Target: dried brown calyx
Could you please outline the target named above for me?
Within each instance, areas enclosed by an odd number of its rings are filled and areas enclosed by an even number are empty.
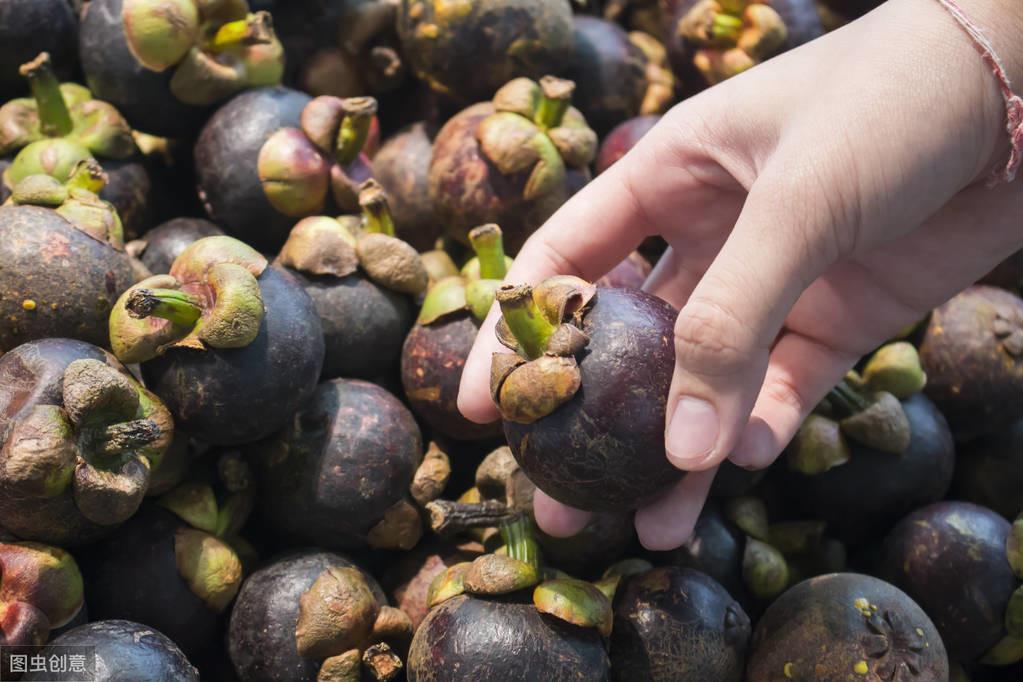
[[[385,193],[378,183],[369,179],[359,191],[359,202],[362,209],[362,216],[342,216],[336,219],[324,216],[314,216],[303,219],[292,230],[279,255],[279,262],[284,266],[312,275],[344,277],[361,269],[374,283],[397,292],[415,296],[426,289],[430,278],[420,256],[412,246],[395,236],[394,225]]]
[[[281,81],[284,65],[284,49],[274,33],[270,13],[263,11],[251,13],[246,0],[124,0],[122,10],[125,37],[132,54],[143,67],[156,72],[171,70],[170,88],[175,97],[186,104],[208,106],[247,88],[275,85]]]
[[[774,9],[758,0],[701,0],[680,18],[675,28],[676,34],[693,48],[693,64],[711,86],[748,69],[777,54],[788,39],[788,30],[782,18]]]
[[[116,356],[125,363],[145,362],[172,347],[185,347],[201,350],[208,348],[237,348],[249,345],[257,336],[265,314],[258,278],[267,266],[267,260],[254,249],[231,237],[215,236],[195,241],[175,260],[169,275],[158,275],[142,281],[127,290],[115,304],[110,320],[111,346]]]
[[[83,580],[74,558],[62,549],[32,542],[0,542],[0,647],[40,646],[45,644],[51,631],[67,624],[78,614],[83,605]]]
[[[494,353],[491,371],[491,394],[504,419],[526,425],[550,414],[573,397],[580,387],[581,377],[575,356],[587,347],[589,339],[582,329],[583,316],[597,294],[593,285],[573,276],[557,276],[547,280],[534,288],[527,285],[504,285],[496,291],[496,298],[502,309],[502,318],[497,327],[497,334],[501,343],[516,353]]]
[[[10,426],[1,456],[5,486],[23,497],[44,499],[69,494],[82,517],[98,525],[113,525],[125,521],[136,512],[147,490],[151,472],[158,465],[173,436],[173,425],[169,412],[156,397],[128,376],[100,361],[84,359],[72,362],[64,372],[61,405],[35,405]]]

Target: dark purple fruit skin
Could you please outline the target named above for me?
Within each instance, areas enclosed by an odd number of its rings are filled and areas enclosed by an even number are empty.
[[[91,678],[96,682],[120,682],[124,680],[151,680],[155,682],[199,682],[199,674],[181,651],[169,638],[149,627],[125,620],[105,620],[90,623],[66,632],[37,653],[48,658],[52,655],[68,654],[68,650],[59,647],[83,647],[94,648],[95,658],[95,675]],[[25,681],[40,681],[53,679],[52,673],[29,673],[21,678]]]
[[[623,556],[635,537],[633,514],[617,512],[596,513],[583,530],[573,536],[566,538],[555,538],[537,529],[536,538],[542,549],[545,564],[558,568],[574,576],[592,579],[598,578],[605,568]]]
[[[597,174],[603,173],[637,144],[642,137],[654,127],[661,118],[661,115],[647,115],[633,118],[619,124],[604,137],[598,152],[595,168]]]
[[[147,243],[139,260],[154,274],[167,274],[176,258],[193,242],[209,236],[219,236],[225,234],[218,226],[207,220],[200,218],[183,217],[169,220],[149,231],[142,238]]]
[[[309,544],[332,549],[347,549],[365,546],[366,536],[389,508],[407,496],[409,486],[423,454],[422,440],[418,426],[408,409],[382,387],[360,380],[337,379],[322,383],[282,432],[263,447],[257,464],[260,484],[260,510],[266,524],[290,545]]]
[[[642,51],[629,41],[628,34],[617,24],[594,17],[577,15],[573,17],[574,31],[574,54],[565,77],[577,84],[573,96],[573,103],[584,115],[591,128],[602,136],[615,126],[639,114],[648,85],[646,74],[647,61]]]
[[[314,391],[323,364],[324,344],[318,316],[310,298],[290,274],[270,265],[258,278],[266,311],[256,339],[246,347],[232,349],[205,349],[173,348],[141,366],[147,387],[162,399],[173,415],[176,426],[194,436],[214,445],[238,445],[255,441],[270,435],[285,425],[294,413]]]
[[[667,562],[672,565],[697,571],[707,575],[723,586],[731,594],[740,599],[745,599],[746,588],[742,574],[742,562],[745,545],[745,535],[725,518],[716,503],[710,502],[701,512],[692,534],[682,546],[663,555]]]
[[[818,682],[824,680],[851,682],[865,679],[939,681],[948,680],[948,659],[940,637],[927,615],[905,593],[877,578],[851,573],[837,573],[808,579],[791,588],[769,606],[755,628],[748,660],[746,679],[758,682]],[[878,608],[872,624],[854,605],[859,598]],[[914,676],[906,669],[898,670],[915,658],[920,672]],[[860,662],[868,663],[868,675],[855,674],[853,667]],[[786,664],[790,664],[788,676],[784,673]]]
[[[115,207],[122,222],[126,239],[131,239],[146,231],[153,224],[156,206],[153,194],[155,190],[148,169],[141,159],[136,157],[122,160],[100,159],[102,166],[108,177],[108,183],[100,193],[100,198],[109,202]]]
[[[882,4],[884,0],[818,0],[824,5],[851,20],[859,17]]]
[[[304,658],[298,654],[295,637],[300,597],[308,590],[323,571],[330,567],[358,568],[355,564],[340,555],[312,550],[306,550],[279,558],[253,574],[243,583],[231,615],[228,631],[227,648],[236,673],[240,680],[266,682],[316,682],[321,661]],[[381,604],[386,604],[386,597],[372,576],[364,572],[363,576]]]
[[[0,44],[4,45],[0,58],[0,101],[5,101],[28,93],[28,82],[19,74],[19,66],[33,59],[42,51],[49,52],[54,70],[61,81],[68,80],[75,74],[77,66],[77,56],[75,48],[78,23],[67,0],[4,0],[0,5]]]
[[[678,311],[662,300],[638,290],[598,288],[596,298],[584,317],[583,330],[590,338],[587,348],[578,357],[582,386],[571,400],[546,417],[527,425],[504,421],[505,435],[517,460],[531,481],[551,497],[581,510],[608,511],[632,509],[685,475],[669,463],[664,452],[664,437],[666,402],[675,359],[673,328]]]
[[[433,608],[415,633],[409,654],[407,668],[409,682],[457,682],[474,680],[514,680],[524,682],[546,682],[550,680],[610,680],[608,658],[598,630],[580,628],[540,614],[531,603],[485,600],[461,594]]]
[[[561,187],[530,201],[523,200],[523,194],[530,171],[505,175],[484,155],[477,140],[477,130],[482,120],[494,112],[493,104],[484,102],[469,107],[453,117],[442,127],[434,141],[434,152],[430,167],[429,195],[433,203],[436,216],[452,238],[468,245],[468,231],[484,223],[496,223],[502,227],[506,251],[512,255],[519,250],[529,235],[547,220],[584,182],[568,176]],[[584,180],[588,180],[588,171],[583,171]]]
[[[303,93],[281,87],[255,89],[241,94],[221,107],[204,126],[195,146],[195,165],[201,198],[211,219],[228,233],[265,252],[277,252],[297,220],[277,212],[267,199],[257,173],[257,163],[261,149],[272,134],[282,128],[299,126],[301,111],[311,99]]]
[[[1018,419],[1006,429],[971,442],[963,451],[957,461],[952,493],[955,498],[965,500],[995,510],[1009,520],[1014,520],[1023,509],[1023,419]]]
[[[624,260],[619,263],[609,272],[594,283],[598,286],[613,288],[620,288],[641,289],[652,269],[650,263],[638,252],[634,251]]]
[[[713,680],[717,682],[741,682],[751,631],[750,619],[742,608],[723,587],[705,574],[685,568],[668,567],[654,569],[627,579],[615,595],[614,622],[610,643],[613,679],[622,681],[643,680],[666,682],[677,680]]]
[[[1012,319],[1011,328],[1023,327],[1023,299],[1007,291],[995,287],[974,285],[934,310],[920,345],[921,362],[928,379],[925,391],[947,418],[957,442],[965,442],[1005,427],[1020,415],[1019,405],[1023,397],[1023,357],[1013,358],[993,329],[997,313],[1003,312]]]
[[[403,129],[386,139],[373,159],[374,176],[387,192],[398,236],[411,244],[420,252],[432,249],[443,230],[442,223],[434,216],[433,207],[428,194],[429,183],[428,174],[433,151],[432,134],[426,123],[418,122]]]
[[[194,658],[219,645],[222,619],[190,590],[177,567],[175,551],[175,535],[178,530],[187,526],[170,512],[156,507],[151,507],[136,515],[103,541],[83,552],[81,565],[88,588],[88,600],[91,618],[101,620],[118,618],[137,622],[157,629],[176,643],[187,656]]]
[[[879,575],[902,589],[922,607],[936,624],[953,661],[972,661],[983,655],[1005,635],[1004,615],[1010,596],[1019,584],[1012,571],[1006,556],[1006,543],[1010,530],[1010,523],[991,510],[967,502],[941,502],[918,510],[904,518],[884,540]]]
[[[1023,288],[1023,249],[1008,257],[980,280],[981,283],[1017,291]]]
[[[827,522],[829,534],[851,545],[858,545],[881,537],[906,514],[915,509],[942,499],[950,488],[955,464],[955,448],[951,433],[943,416],[929,399],[919,393],[902,403],[912,430],[910,444],[905,453],[896,456],[867,448],[850,441],[851,456],[848,462],[821,474],[810,476],[786,470],[788,494],[808,517]]]
[[[90,0],[79,33],[79,55],[88,86],[96,98],[110,103],[116,107],[135,130],[159,136],[173,138],[191,138],[210,112],[209,108],[184,104],[171,93],[169,84],[174,68],[158,73],[144,68],[131,53],[123,29],[122,10],[123,0]]]
[[[0,360],[0,451],[9,428],[22,413],[37,405],[62,405],[63,374],[68,365],[78,359],[93,359],[103,362],[129,376],[128,372],[113,355],[93,345],[76,340],[51,338],[26,343],[7,353]],[[112,531],[115,527],[98,525],[81,516],[70,490],[51,498],[43,499],[34,497],[26,500],[7,488],[0,477],[0,516],[6,529],[21,538],[67,547],[87,544]],[[3,463],[0,456],[0,469]]]
[[[288,269],[312,299],[320,319],[325,341],[325,354],[322,376],[327,379],[338,377],[373,379],[392,375],[398,367],[403,340],[415,321],[416,313],[412,298],[377,285],[358,272],[342,278],[310,275]]]
[[[70,337],[103,346],[108,346],[108,316],[115,301],[134,281],[129,257],[124,253],[83,233],[53,210],[40,206],[0,206],[0,331],[0,350],[7,351],[26,341],[52,337]],[[35,310],[27,311],[22,307],[25,300],[35,301]]]
[[[456,440],[476,440],[492,438],[501,433],[500,423],[476,424],[463,417],[457,408],[457,397],[463,368],[478,332],[478,326],[469,314],[458,314],[427,325],[414,325],[404,343],[401,362],[401,373],[404,390],[413,410],[431,429]]]

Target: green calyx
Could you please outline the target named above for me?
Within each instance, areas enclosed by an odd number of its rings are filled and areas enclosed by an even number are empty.
[[[301,116],[300,127],[309,139],[320,151],[342,167],[347,166],[356,160],[362,152],[369,135],[378,107],[377,101],[371,97],[341,98],[330,96],[319,96],[310,101],[304,108]]]
[[[496,93],[493,102],[496,112],[483,120],[476,133],[483,153],[506,175],[525,173],[527,178],[523,191],[523,198],[528,201],[544,196],[563,185],[567,168],[583,168],[593,161],[597,148],[597,138],[580,113],[570,105],[574,83],[548,76],[538,83],[527,78],[518,78],[508,83]]]
[[[533,602],[538,611],[580,627],[597,629],[604,637],[611,635],[613,617],[611,601],[598,587],[585,581],[570,578],[549,580],[542,583],[535,588],[533,594]]]
[[[702,0],[693,5],[679,20],[674,32],[694,49],[693,64],[710,84],[718,83],[777,54],[788,40],[788,28],[779,13],[767,4],[745,0]]]
[[[84,603],[83,578],[73,557],[62,549],[34,542],[0,543],[0,613],[9,612],[10,607],[17,604],[27,605],[34,613],[42,615],[45,619],[44,625],[50,630],[64,626],[80,612]],[[16,633],[19,628],[6,618],[0,618],[9,634]],[[6,645],[31,644],[35,643],[5,640]]]
[[[130,50],[138,62],[147,69],[158,72],[173,70],[170,82],[170,90],[182,102],[197,106],[208,106],[247,88],[279,84],[283,74],[284,58],[283,47],[274,32],[270,13],[261,11],[250,14],[248,4],[240,0],[125,0],[122,9],[124,32]]]
[[[175,557],[178,570],[191,591],[205,603],[214,613],[223,613],[233,600],[239,589],[243,578],[243,569],[240,559],[232,548],[221,540],[203,531],[190,528],[180,528],[175,535]]]
[[[201,350],[207,348],[237,348],[249,345],[258,335],[265,314],[258,278],[268,264],[262,255],[241,242],[230,237],[215,236],[193,242],[175,261],[170,274],[151,277],[128,289],[116,303],[110,317],[111,346],[116,356],[124,362],[143,362],[161,354],[167,347],[184,346]]]
[[[862,375],[865,385],[872,391],[885,391],[904,401],[923,390],[926,385],[926,375],[922,367],[918,351],[911,343],[900,341],[885,345],[875,352],[864,368]]]
[[[66,151],[37,143],[65,141],[101,158],[125,159],[138,152],[129,125],[116,109],[108,103],[93,99],[89,89],[73,83],[60,84],[53,73],[48,53],[43,52],[32,61],[22,65],[20,72],[29,82],[33,97],[10,100],[0,108],[0,156],[18,154],[11,168],[18,168],[7,180],[9,185],[17,182],[28,174],[47,171],[43,167],[54,164],[48,157],[67,156]],[[21,158],[21,151],[33,144],[38,145],[27,158]],[[67,179],[57,174],[58,179]]]
[[[746,542],[742,566],[744,582],[755,597],[769,600],[778,596],[786,589],[789,583],[789,569],[784,556],[773,546],[750,537]]]
[[[266,197],[275,210],[286,216],[297,217],[309,216],[323,210],[328,196],[330,167],[326,160],[300,130],[293,128],[285,128],[275,132],[263,145],[257,159],[257,174]]]

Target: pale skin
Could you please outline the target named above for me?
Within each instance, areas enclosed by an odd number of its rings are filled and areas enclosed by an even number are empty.
[[[676,364],[668,401],[665,441],[669,461],[690,473],[671,489],[641,507],[634,518],[639,539],[649,550],[667,550],[681,545],[691,533],[719,464],[726,458],[745,468],[764,468],[776,459],[808,413],[858,358],[976,280],[1023,244],[1023,180],[989,189],[984,181],[1009,158],[1005,105],[993,77],[970,40],[936,0],[891,0],[868,16],[678,104],[630,153],[564,205],[525,245],[505,281],[535,283],[557,273],[595,279],[619,262],[648,235],[662,235],[670,246],[644,287],[681,309],[675,327]],[[1023,4],[1015,0],[959,0],[1001,55],[1013,84],[1023,89]],[[499,313],[494,309],[484,324],[463,373],[458,407],[471,421],[488,422],[499,418],[488,390],[490,355],[500,349],[492,331]],[[536,521],[549,535],[571,536],[583,528],[591,516],[538,493],[535,500]]]

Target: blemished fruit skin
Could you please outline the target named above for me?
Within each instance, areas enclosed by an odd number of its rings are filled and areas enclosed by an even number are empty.
[[[176,218],[163,223],[144,234],[146,245],[140,259],[152,274],[168,274],[175,259],[191,243],[205,237],[224,235],[223,231],[213,223],[201,218]]]
[[[505,434],[515,457],[531,481],[551,497],[576,508],[597,511],[614,511],[634,508],[685,475],[667,460],[664,449],[664,428],[667,397],[675,357],[673,328],[678,311],[662,300],[639,290],[598,288],[594,304],[584,314],[582,327],[590,341],[578,361],[582,386],[573,398],[550,414],[528,425],[504,420]]]
[[[443,225],[435,216],[428,192],[428,173],[433,151],[432,135],[429,126],[423,122],[418,122],[397,132],[385,140],[373,159],[374,177],[384,188],[388,195],[398,237],[408,242],[422,252],[433,248],[436,241],[443,231]]]

